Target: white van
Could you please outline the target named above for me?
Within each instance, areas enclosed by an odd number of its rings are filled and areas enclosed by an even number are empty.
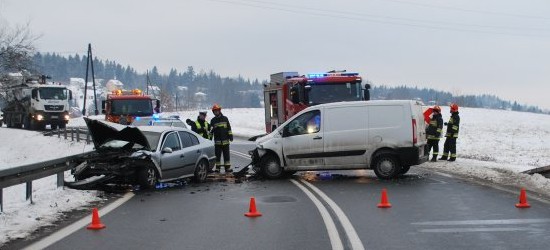
[[[382,100],[374,101],[339,102],[319,105],[310,107],[300,112],[269,134],[256,140],[256,149],[251,152],[255,169],[259,171],[266,177],[273,179],[304,170],[333,170],[356,169],[373,169],[378,177],[382,179],[390,179],[407,172],[412,165],[417,165],[427,161],[429,155],[425,152],[426,138],[422,103],[417,101],[401,100]]]

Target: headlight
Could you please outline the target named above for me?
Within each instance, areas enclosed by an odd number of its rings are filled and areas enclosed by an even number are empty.
[[[64,115],[64,119],[67,120],[71,119],[70,118],[70,116],[68,115]]]
[[[36,120],[41,121],[44,119],[44,116],[40,114],[39,114],[37,115],[36,116]]]

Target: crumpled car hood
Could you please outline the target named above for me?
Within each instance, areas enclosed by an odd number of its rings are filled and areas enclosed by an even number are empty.
[[[114,140],[119,140],[131,142],[136,143],[145,147],[144,149],[149,150],[151,148],[145,136],[138,128],[134,127],[126,127],[120,130],[116,129],[116,128],[98,120],[95,120],[84,117],[87,126],[95,147],[96,149],[103,144],[109,141]]]

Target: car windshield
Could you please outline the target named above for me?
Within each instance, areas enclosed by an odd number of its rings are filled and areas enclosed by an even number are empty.
[[[145,136],[151,148],[151,151],[156,151],[161,135],[161,133],[157,132],[146,131],[142,131],[142,132]]]
[[[308,100],[310,105],[315,105],[319,104],[335,102],[344,101],[357,101],[361,100],[361,83],[323,83],[319,84],[310,85],[311,87],[308,94]]]
[[[111,107],[111,115],[126,115],[145,116],[149,116],[153,114],[153,109],[151,101],[146,99],[141,100],[112,100]]]
[[[60,88],[39,88],[39,95],[41,99],[47,99],[62,100],[67,100],[66,89]]]

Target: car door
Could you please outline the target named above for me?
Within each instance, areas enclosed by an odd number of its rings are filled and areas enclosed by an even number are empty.
[[[198,139],[193,135],[187,132],[183,131],[178,131],[182,142],[182,150],[184,155],[183,162],[184,160],[183,173],[185,175],[189,175],[194,174],[195,165],[198,161],[198,159],[201,154],[201,150]]]
[[[323,150],[323,134],[321,124],[322,119],[320,110],[312,110],[296,117],[284,126],[282,142],[283,153],[287,166],[300,168],[309,167],[320,167],[324,165]]]
[[[183,171],[184,159],[183,161],[184,155],[178,133],[176,132],[170,132],[165,135],[161,148],[161,169],[163,173],[163,179],[169,179],[178,177],[182,175]],[[173,152],[165,152],[165,148],[170,148]]]

